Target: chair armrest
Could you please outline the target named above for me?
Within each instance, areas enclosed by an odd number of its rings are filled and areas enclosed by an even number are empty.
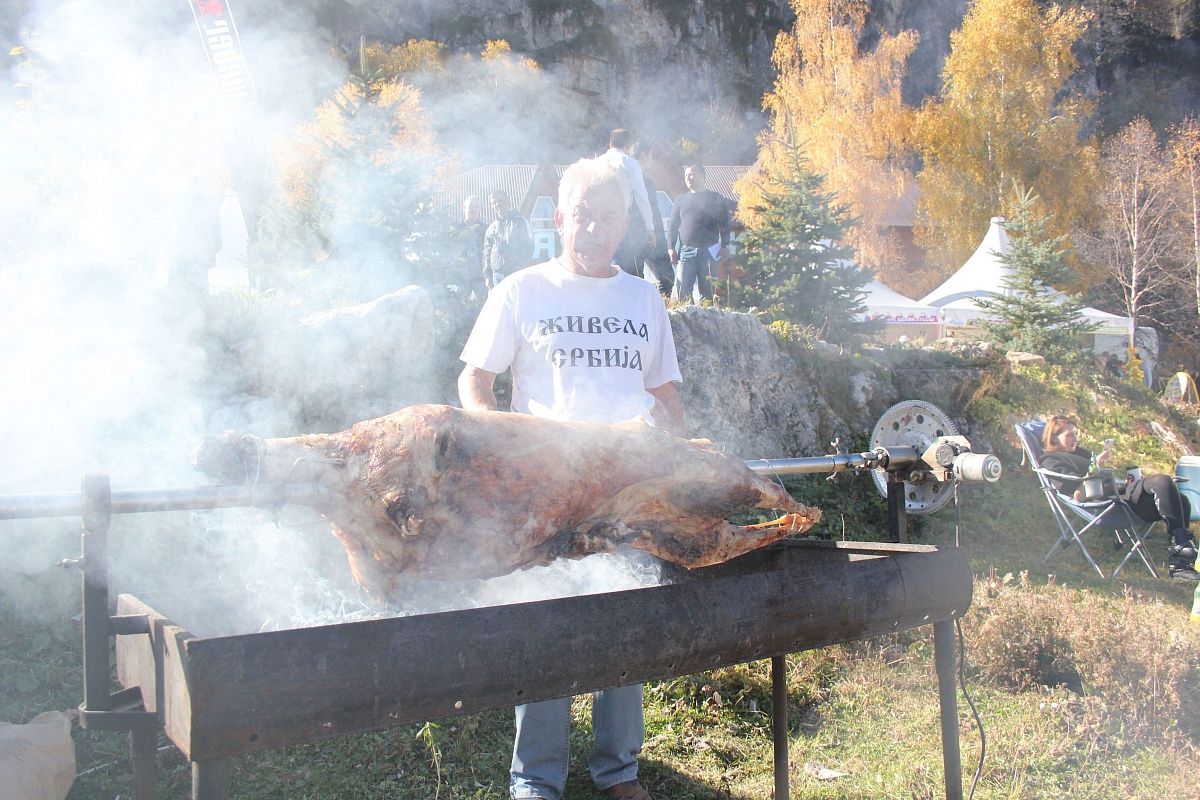
[[[1084,480],[1084,476],[1080,476],[1071,474],[1058,473],[1042,467],[1037,467],[1033,471],[1049,477],[1074,481],[1080,481]]]
[[[1062,500],[1078,507],[1091,508],[1110,504],[1115,500],[1120,501],[1124,500],[1119,493],[1108,493],[1096,498],[1077,500],[1072,496],[1055,490],[1055,494]],[[1081,483],[1087,478],[1077,475],[1060,473],[1041,467],[1036,467],[1033,471],[1053,479],[1062,479]]]
[[[1110,494],[1088,500],[1074,500],[1074,498],[1059,494],[1059,497],[1073,505],[1078,507],[1091,509],[1103,506],[1108,506],[1119,503],[1123,503],[1124,499],[1119,495]]]

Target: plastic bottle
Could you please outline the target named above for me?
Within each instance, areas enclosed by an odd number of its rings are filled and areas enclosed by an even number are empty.
[[[1200,583],[1198,583],[1194,595],[1193,605],[1190,616],[1190,621],[1193,623],[1200,623]]]

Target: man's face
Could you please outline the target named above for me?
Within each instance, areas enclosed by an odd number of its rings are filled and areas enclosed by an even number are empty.
[[[627,207],[619,186],[608,183],[575,189],[568,198],[566,207],[555,209],[555,221],[562,239],[564,256],[587,274],[599,277],[611,275],[611,259],[624,235],[627,223]]]
[[[690,191],[696,192],[703,191],[705,187],[705,175],[700,171],[690,167],[685,169],[684,176],[685,184]]]
[[[507,195],[501,191],[490,195],[490,204],[497,218],[504,217],[511,209],[511,204]]]

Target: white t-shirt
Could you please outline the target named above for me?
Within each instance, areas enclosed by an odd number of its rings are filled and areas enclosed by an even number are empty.
[[[645,186],[644,175],[639,163],[636,159],[617,148],[610,147],[601,157],[609,160],[624,171],[629,180],[634,204],[637,208],[646,229],[654,231],[655,225],[651,202]],[[661,219],[659,224],[661,228]]]
[[[503,279],[489,295],[460,357],[467,365],[493,373],[513,368],[513,410],[551,419],[614,423],[647,414],[655,399],[646,391],[681,379],[672,334],[664,303],[655,285],[619,270],[612,277],[600,278],[576,275],[553,259],[517,272]]]

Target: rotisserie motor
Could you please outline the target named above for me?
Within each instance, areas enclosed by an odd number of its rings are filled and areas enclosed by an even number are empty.
[[[229,433],[206,439],[196,457],[196,468],[222,483],[315,481],[329,490],[323,498],[303,500],[331,520],[359,583],[372,590],[388,592],[398,576],[453,579],[493,577],[562,557],[578,558],[626,544],[688,568],[716,564],[793,533],[803,533],[820,519],[820,511],[797,502],[781,486],[750,471],[742,461],[717,453],[700,442],[679,439],[636,420],[616,425],[552,421],[514,413],[466,411],[449,406],[421,405],[357,424],[340,433],[268,439]],[[733,526],[726,518],[756,508],[788,512],[781,518],[761,525]]]

